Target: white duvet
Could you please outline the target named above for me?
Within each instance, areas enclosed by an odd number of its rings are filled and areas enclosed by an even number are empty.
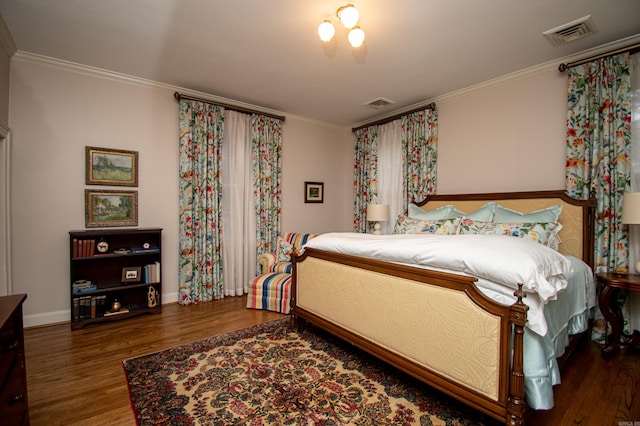
[[[409,265],[465,274],[479,278],[475,285],[488,296],[503,303],[505,298],[515,300],[512,293],[521,283],[527,296],[523,301],[529,308],[527,327],[543,337],[547,332],[547,326],[543,312],[544,304],[556,298],[559,292],[567,287],[567,276],[573,272],[572,263],[567,257],[541,244],[523,239],[498,235],[478,235],[472,234],[454,235],[413,234],[378,235],[355,233],[328,233],[317,236],[304,246],[328,251]]]

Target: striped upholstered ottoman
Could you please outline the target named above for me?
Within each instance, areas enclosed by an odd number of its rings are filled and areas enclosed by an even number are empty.
[[[268,310],[288,314],[290,310],[290,304],[292,276],[290,273],[280,273],[274,272],[261,275],[252,280],[249,284],[247,302],[247,308]]]

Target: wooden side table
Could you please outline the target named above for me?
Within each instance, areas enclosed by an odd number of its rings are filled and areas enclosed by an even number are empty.
[[[633,347],[640,350],[640,332],[635,331],[631,334],[627,334],[622,331],[624,321],[621,308],[618,303],[617,294],[618,290],[623,289],[630,291],[640,291],[640,274],[598,273],[596,275],[598,281],[603,287],[599,297],[599,307],[604,317],[611,325],[613,334],[612,338],[602,350],[600,355],[604,358],[607,359],[617,352],[620,346]]]

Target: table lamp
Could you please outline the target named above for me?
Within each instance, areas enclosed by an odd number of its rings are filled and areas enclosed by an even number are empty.
[[[380,222],[389,220],[389,204],[370,204],[367,208],[367,213],[366,217],[367,221],[371,222],[375,222],[374,228],[374,232],[372,232],[376,235],[382,235]]]
[[[640,224],[640,192],[635,192],[633,193],[625,193],[623,197],[622,214],[622,223],[629,225],[635,225]],[[640,274],[640,259],[635,263],[636,272]]]

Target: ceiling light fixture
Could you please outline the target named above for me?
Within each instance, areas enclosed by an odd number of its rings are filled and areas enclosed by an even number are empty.
[[[341,21],[345,28],[350,30],[348,34],[348,40],[352,47],[357,47],[361,46],[365,38],[365,32],[357,25],[359,18],[359,11],[350,3],[337,9],[336,14],[337,19]],[[335,34],[335,28],[330,18],[326,18],[318,27],[318,35],[323,42],[330,42]]]
[[[341,21],[345,27],[349,29],[354,27],[357,23],[359,19],[359,13],[355,7],[351,3],[341,7],[337,10],[336,15]]]

